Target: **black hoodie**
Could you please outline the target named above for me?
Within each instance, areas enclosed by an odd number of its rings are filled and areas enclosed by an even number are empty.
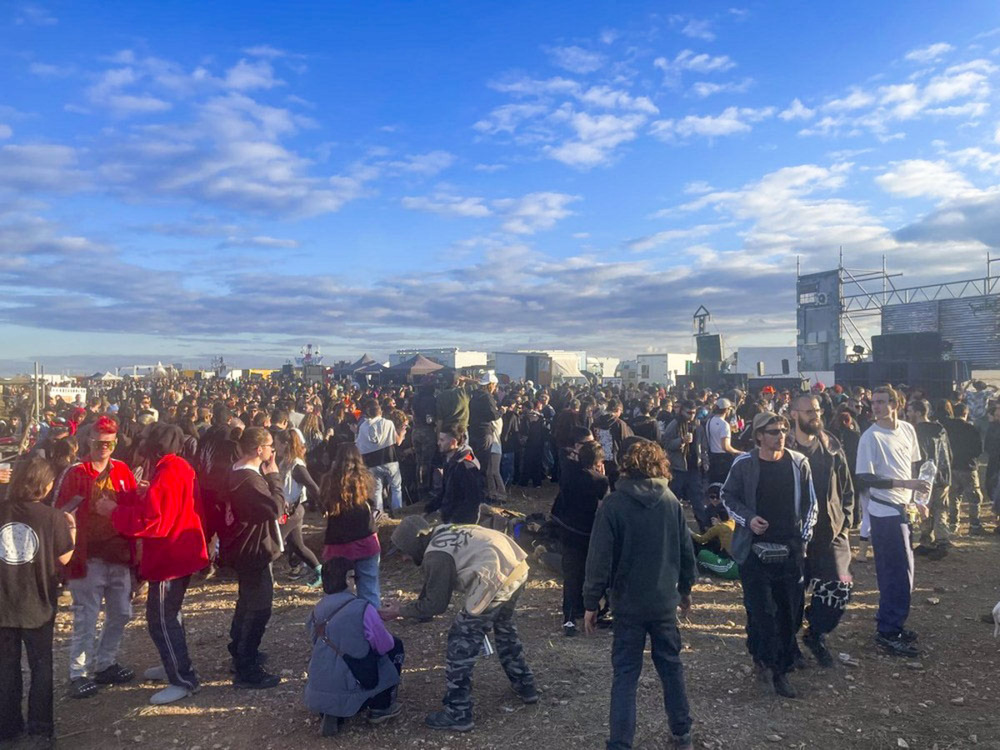
[[[230,473],[226,489],[223,494],[226,504],[226,524],[220,531],[220,564],[239,571],[252,570],[265,567],[282,555],[282,542],[277,520],[285,513],[285,503],[280,476],[277,472],[264,475],[255,469],[233,469]]]
[[[480,465],[469,446],[461,446],[447,460],[444,467],[441,493],[439,497],[428,502],[425,512],[430,513],[439,510],[444,523],[478,523],[479,507],[483,500],[483,483]]]

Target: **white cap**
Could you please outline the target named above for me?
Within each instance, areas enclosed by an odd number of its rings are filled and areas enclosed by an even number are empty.
[[[479,381],[480,385],[487,385],[491,383],[496,384],[500,383],[494,370],[487,370],[481,377]]]

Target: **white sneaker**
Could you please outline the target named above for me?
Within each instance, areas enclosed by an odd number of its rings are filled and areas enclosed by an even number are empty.
[[[168,678],[165,668],[162,665],[150,668],[144,671],[143,676],[144,680],[149,681],[166,682]]]
[[[193,691],[183,687],[175,685],[170,685],[154,694],[150,699],[150,704],[155,705],[164,705],[181,700],[191,695]]]

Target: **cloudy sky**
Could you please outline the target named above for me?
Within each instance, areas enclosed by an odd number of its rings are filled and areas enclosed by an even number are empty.
[[[280,363],[310,340],[332,357],[426,345],[487,349],[554,346],[622,357],[646,350],[690,350],[691,314],[704,303],[730,344],[793,344],[795,256],[807,272],[834,268],[841,246],[849,267],[878,267],[882,255],[910,283],[984,273],[986,252],[1000,246],[1000,12],[994,2],[727,3],[436,2],[108,2],[0,3],[0,371],[22,370],[34,358],[58,368],[93,369],[156,359],[200,364],[220,353],[237,364]]]

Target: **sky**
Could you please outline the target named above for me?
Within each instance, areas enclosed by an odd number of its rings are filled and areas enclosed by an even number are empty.
[[[308,342],[320,345],[329,360],[424,346],[490,350],[552,347],[626,358],[645,351],[691,351],[692,313],[703,303],[729,346],[795,344],[795,263],[805,272],[835,269],[842,248],[846,266],[902,271],[904,285],[984,275],[987,253],[1000,249],[1000,7],[992,2],[717,3],[713,2],[284,2],[105,2],[0,3],[0,373],[24,372],[35,359],[53,370],[89,371],[158,360],[203,366],[220,354],[235,366],[280,365]]]

